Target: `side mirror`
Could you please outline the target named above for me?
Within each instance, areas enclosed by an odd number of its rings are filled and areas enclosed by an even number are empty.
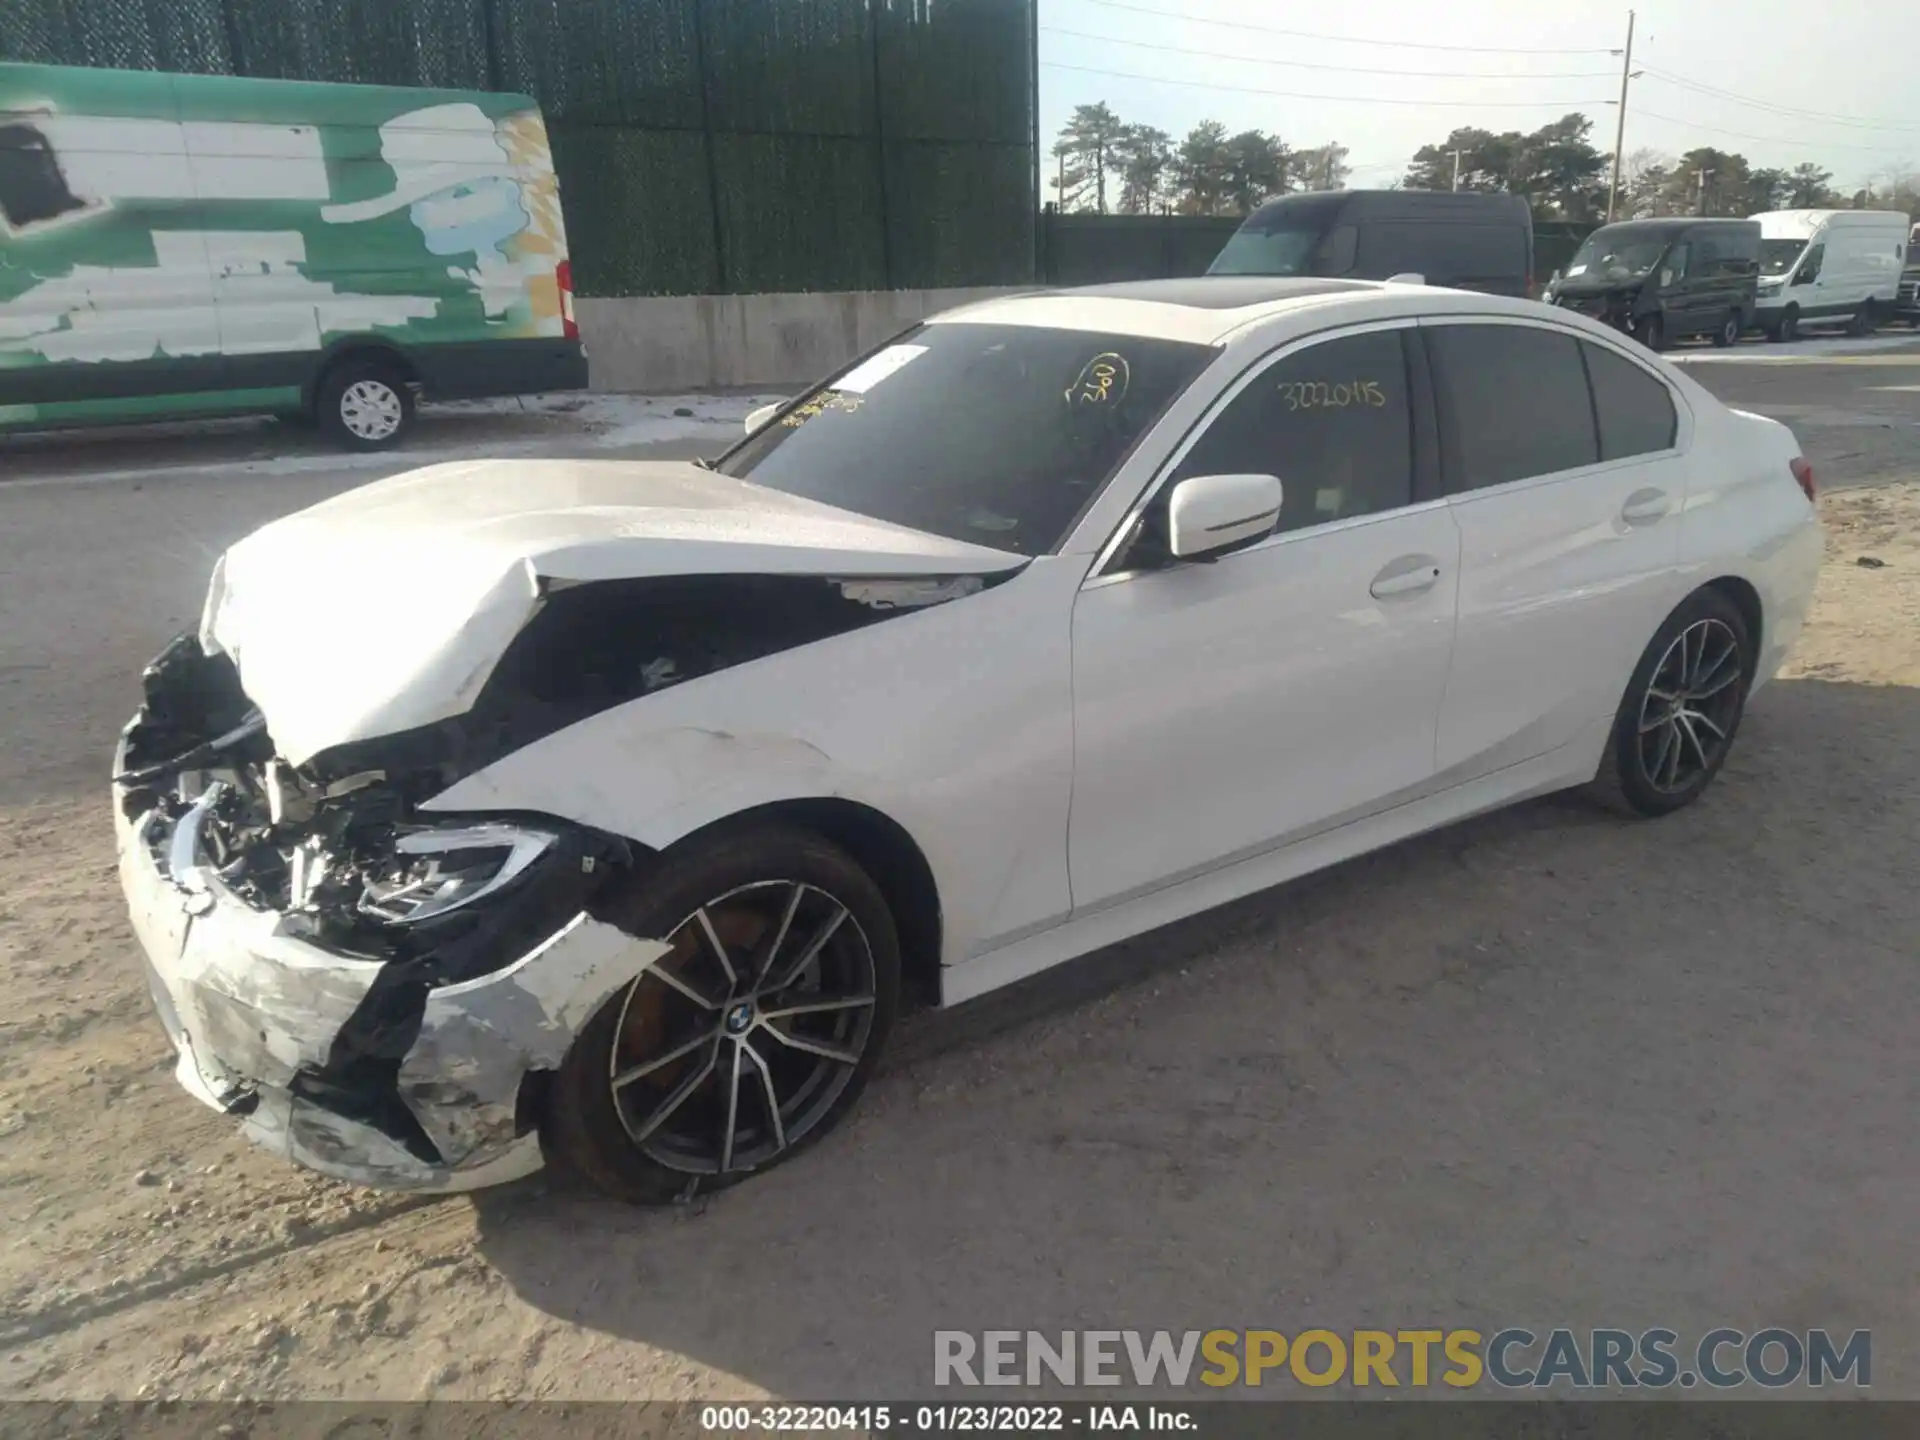
[[[1561,269],[1556,268],[1552,273],[1550,279],[1550,283],[1557,284],[1561,282],[1563,278],[1563,273]]]
[[[1218,474],[1191,477],[1176,484],[1169,499],[1168,518],[1169,549],[1176,559],[1186,561],[1205,560],[1265,538],[1277,528],[1283,499],[1282,481],[1269,474]]]
[[[785,402],[776,402],[757,409],[749,414],[745,422],[745,431],[750,434],[756,431],[773,419]]]
[[[1659,287],[1663,289],[1670,287],[1672,285],[1674,277],[1671,269],[1662,269],[1659,276]]]

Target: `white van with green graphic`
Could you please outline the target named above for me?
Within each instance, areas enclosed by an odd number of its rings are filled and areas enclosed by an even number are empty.
[[[343,445],[368,450],[396,443],[411,423],[416,399],[453,399],[583,388],[588,368],[573,313],[572,282],[558,188],[541,112],[527,96],[0,63],[0,430],[250,412],[310,416]]]

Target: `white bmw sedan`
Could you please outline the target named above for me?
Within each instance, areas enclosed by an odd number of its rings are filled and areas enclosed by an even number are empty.
[[[769,415],[716,464],[503,461],[431,467],[372,484],[260,529],[221,558],[200,627],[153,662],[114,775],[123,882],[183,1086],[288,1158],[353,1182],[465,1190],[521,1176],[554,1158],[618,1197],[666,1200],[768,1168],[824,1136],[853,1106],[907,993],[949,1005],[1210,906],[1521,798],[1583,785],[1630,814],[1660,816],[1696,799],[1723,765],[1750,695],[1777,670],[1805,617],[1821,552],[1810,471],[1787,429],[1722,406],[1684,375],[1599,324],[1532,304],[1402,285],[1217,277],[1005,298],[938,316]]]

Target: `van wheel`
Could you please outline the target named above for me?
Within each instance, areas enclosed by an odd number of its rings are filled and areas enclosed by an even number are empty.
[[[1850,318],[1847,325],[1847,334],[1856,338],[1870,335],[1876,327],[1872,304],[1868,303],[1857,309]]]
[[[1664,350],[1667,344],[1667,337],[1662,317],[1656,313],[1644,318],[1637,328],[1637,336],[1645,347],[1656,352]]]
[[[1738,341],[1741,331],[1740,317],[1737,312],[1730,312],[1712,338],[1712,343],[1719,348],[1727,348],[1732,346]]]
[[[1799,313],[1797,305],[1789,305],[1783,314],[1774,337],[1781,342],[1793,342],[1799,338]]]
[[[410,429],[416,413],[411,386],[392,361],[374,357],[349,358],[334,366],[323,379],[316,399],[315,416],[322,431],[337,444],[356,451],[376,451],[396,445]]]

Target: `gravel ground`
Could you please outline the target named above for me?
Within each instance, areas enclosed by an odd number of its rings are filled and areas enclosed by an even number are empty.
[[[1623,822],[1553,799],[1459,826],[1135,941],[963,1011],[915,1016],[852,1124],[798,1162],[692,1210],[636,1213],[532,1183],[475,1199],[424,1201],[351,1190],[275,1163],[177,1090],[140,981],[113,874],[103,757],[145,653],[193,608],[213,550],[304,494],[179,490],[169,502],[92,487],[24,495],[0,514],[21,625],[0,626],[0,1346],[0,1397],[905,1397],[928,1389],[934,1328],[1528,1326],[1872,1328],[1876,1394],[1920,1398],[1914,954],[1920,911],[1920,486],[1899,483],[1824,498],[1830,550],[1817,608],[1790,674],[1757,698],[1728,769],[1700,805],[1658,824]],[[217,522],[188,529],[175,502],[215,505]]]

